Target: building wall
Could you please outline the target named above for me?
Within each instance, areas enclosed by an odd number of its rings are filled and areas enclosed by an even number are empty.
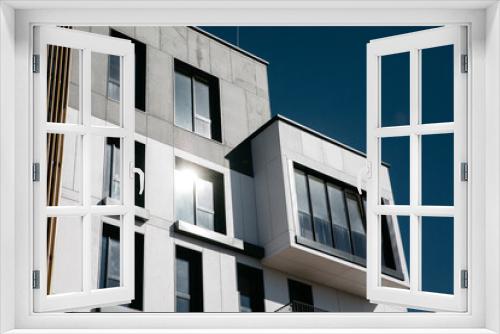
[[[175,233],[174,192],[175,157],[180,157],[218,172],[224,175],[227,236],[264,246],[268,254],[274,250],[269,245],[280,245],[280,240],[289,240],[295,232],[291,224],[290,191],[286,176],[286,158],[294,152],[314,163],[339,163],[334,154],[342,156],[342,152],[329,152],[333,148],[325,147],[326,152],[296,152],[288,132],[292,131],[276,122],[254,139],[252,145],[255,174],[253,178],[230,169],[225,155],[270,118],[267,72],[265,65],[193,30],[185,27],[114,27],[118,31],[147,44],[146,111],[136,110],[136,140],[146,145],[145,184],[145,207],[151,217],[145,222],[136,221],[136,232],[144,235],[144,261],[143,312],[173,312],[175,308],[175,249],[176,245],[202,252],[204,312],[239,312],[236,264],[240,262],[263,270],[265,293],[265,310],[271,313],[289,302],[287,279],[292,278],[312,285],[315,306],[330,311],[384,311],[384,306],[374,306],[359,297],[264,266],[258,259],[208,243]],[[222,144],[174,126],[173,94],[174,58],[179,59],[218,77],[220,82],[222,129]],[[55,292],[69,291],[78,287],[77,275],[66,269],[77,267],[74,259],[80,256],[75,246],[78,236],[72,228],[60,223],[57,240],[67,240],[56,245],[53,283]],[[107,98],[108,57],[95,54],[92,59],[92,122],[96,125],[111,125],[117,121],[117,103]],[[66,135],[64,161],[62,188],[61,204],[71,205],[78,197],[78,164],[80,152],[74,137]],[[102,200],[105,138],[93,138],[92,143],[92,194],[94,205]],[[100,266],[102,223],[117,224],[112,218],[94,217],[92,225],[92,286],[97,289]],[[68,121],[76,120],[78,104],[75,93],[78,88],[77,66],[72,67]],[[109,35],[109,27],[77,27],[76,29]],[[300,146],[316,145],[313,139],[299,133]],[[129,311],[122,307],[110,307],[102,311]],[[344,170],[346,179],[352,177],[352,172]],[[318,154],[318,162],[311,158],[309,154]],[[326,162],[320,154],[326,154]]]

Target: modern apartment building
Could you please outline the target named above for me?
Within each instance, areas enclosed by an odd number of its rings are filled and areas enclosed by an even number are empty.
[[[271,117],[267,79],[267,62],[196,28],[184,27],[74,27],[79,30],[131,40],[135,47],[135,166],[144,172],[144,191],[140,194],[140,177],[136,175],[135,214],[135,298],[130,304],[116,306],[105,305],[93,311],[132,312],[272,312],[303,311],[360,312],[401,312],[407,309],[385,305],[370,304],[366,298],[366,191],[359,194],[356,188],[358,172],[366,163],[365,154],[281,116]],[[75,217],[58,217],[48,230],[49,250],[49,289],[51,294],[74,292],[81,288],[81,250],[82,230],[75,229]],[[120,220],[118,216],[93,215],[92,220],[92,239],[91,269],[93,290],[120,286]],[[91,177],[92,205],[113,205],[122,202],[121,182],[126,175],[120,157],[121,140],[96,135],[92,138]],[[92,125],[110,127],[120,124],[120,57],[92,53]],[[384,216],[381,222],[382,285],[403,289],[410,287],[397,216]],[[57,198],[58,206],[74,205],[80,201],[81,171],[76,167],[82,153],[80,138],[66,134],[54,154],[62,165],[52,198]],[[73,52],[68,73],[66,123],[76,122],[79,117],[79,57]],[[388,166],[383,164],[380,182],[384,204],[394,204]],[[364,179],[360,188],[366,189]]]

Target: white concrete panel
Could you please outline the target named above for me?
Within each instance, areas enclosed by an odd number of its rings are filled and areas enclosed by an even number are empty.
[[[207,72],[210,72],[210,58],[209,39],[198,33],[192,30],[188,30],[188,62],[192,65],[198,68]]]
[[[104,169],[104,152],[106,137],[92,136],[91,139],[91,195],[96,198],[102,198],[103,191]],[[122,170],[122,178],[124,176]]]
[[[257,219],[256,208],[254,179],[245,175],[240,175],[240,188],[242,201],[243,205],[244,233],[244,240],[251,243],[259,245],[260,243],[259,236],[259,232],[257,224]]]
[[[143,43],[154,47],[158,49],[160,48],[160,27],[148,26],[137,26],[135,29],[135,38]]]
[[[312,287],[313,292],[313,296],[314,306],[330,312],[339,312],[339,301],[338,294],[337,290],[323,286],[324,285],[314,284]]]
[[[174,119],[173,104],[174,97],[173,74],[173,57],[165,52],[156,49],[149,46],[147,46],[147,77],[146,75],[147,84],[146,95],[147,99],[146,104],[146,110],[148,114],[153,115],[159,118],[173,123]]]
[[[188,55],[187,36],[187,30],[188,28],[180,26],[172,27],[170,26],[160,27],[161,31],[161,50],[165,51],[174,57],[183,61],[187,62]]]
[[[173,241],[168,230],[164,230],[153,226],[146,226],[144,244],[144,311],[149,312],[174,312],[175,290],[175,250]]]
[[[291,301],[289,299],[287,277],[286,275],[278,271],[265,267],[264,266],[263,274],[264,278],[265,294],[265,312],[273,312]]]
[[[174,218],[173,210],[174,211],[173,181],[174,167],[174,156],[172,147],[163,144],[148,138],[146,148],[146,184],[145,188],[148,192],[146,199],[146,208],[150,210],[151,215],[172,221]]]
[[[345,150],[343,150],[344,166],[344,172],[349,175],[356,177],[360,169],[366,166],[366,158],[349,151]],[[366,173],[364,173],[363,177],[366,181]]]
[[[329,143],[325,141],[322,141],[322,145],[323,157],[324,163],[330,167],[342,171],[344,170],[344,163],[342,151],[344,151],[339,146]]]
[[[69,189],[74,189],[75,175],[75,169],[76,155],[82,153],[77,151],[77,136],[73,135],[64,135],[64,149],[62,165],[61,180],[62,187]]]
[[[279,157],[267,165],[267,175],[268,183],[267,185],[269,193],[269,203],[271,210],[271,216],[273,235],[274,237],[280,234],[284,233],[290,229],[288,225],[285,196],[284,177],[282,171],[282,165],[281,158]]]
[[[319,162],[323,163],[323,155],[321,141],[320,139],[310,134],[305,132],[301,132],[302,142],[304,148],[303,153],[305,156]]]
[[[219,252],[204,247],[202,255],[203,289],[203,301],[204,305],[203,312],[222,312],[222,303],[221,298],[222,294],[221,279],[221,260]]]
[[[339,312],[363,312],[365,307],[364,303],[367,301],[362,299],[361,298],[345,292],[343,291],[338,291],[339,305]]]
[[[234,235],[236,238],[244,240],[244,221],[243,208],[242,195],[240,185],[240,174],[232,170],[230,172],[230,178],[232,198],[233,220],[234,231]]]
[[[221,277],[221,283],[222,301],[222,312],[236,312],[239,308],[239,297],[237,285],[236,262],[234,256],[226,254],[223,252],[220,253]]]
[[[303,150],[301,131],[297,128],[283,122],[279,122],[280,144],[283,151],[290,150],[302,154]]]
[[[232,78],[231,66],[230,49],[226,46],[224,46],[210,39],[210,58],[211,68],[212,74],[226,81],[231,82]]]
[[[256,77],[255,62],[251,59],[235,51],[231,51],[231,57],[232,73],[233,83],[240,87],[245,89],[255,94],[256,94]]]
[[[267,173],[264,169],[255,174],[254,178],[255,182],[256,203],[257,213],[257,220],[261,243],[264,244],[272,240],[273,238],[272,227],[271,214],[271,210],[269,200],[269,195],[267,185]]]

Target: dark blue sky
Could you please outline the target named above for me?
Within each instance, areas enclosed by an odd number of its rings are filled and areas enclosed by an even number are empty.
[[[366,153],[366,45],[370,40],[427,29],[429,27],[239,27],[239,47],[268,61],[268,77],[272,115],[280,114]],[[453,52],[451,45],[422,52],[422,123],[453,121],[453,73],[450,60]],[[423,250],[422,287],[424,291],[453,293],[453,218],[424,218],[422,225],[423,235]],[[453,205],[453,134],[427,136],[422,139],[422,205]],[[382,126],[406,125],[409,121],[409,54],[400,54],[382,57]],[[408,137],[382,139],[382,159],[391,165],[390,174],[396,204],[409,204],[409,142]],[[233,44],[237,44],[237,27],[200,27],[205,30]],[[409,264],[409,218],[400,216],[399,220],[407,263]]]

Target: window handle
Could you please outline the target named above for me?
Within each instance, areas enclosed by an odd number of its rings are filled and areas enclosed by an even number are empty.
[[[357,189],[360,195],[362,194],[361,184],[362,178],[362,174],[367,172],[368,178],[371,178],[371,162],[367,160],[366,167],[361,168],[358,172],[357,179]]]
[[[129,175],[133,180],[135,172],[136,173],[139,174],[140,187],[139,194],[140,195],[142,195],[144,190],[144,183],[145,175],[143,171],[139,168],[134,167],[134,163],[131,161],[129,164],[130,175]]]

